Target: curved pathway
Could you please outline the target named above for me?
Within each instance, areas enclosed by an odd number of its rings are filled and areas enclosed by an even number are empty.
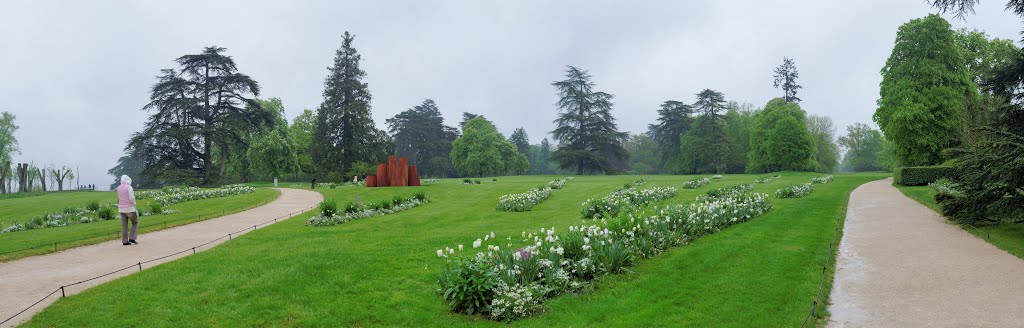
[[[831,299],[829,327],[1022,327],[1024,321],[1024,261],[964,231],[928,208],[905,196],[892,185],[891,178],[868,183],[859,187],[852,193],[839,252]]]
[[[126,246],[121,245],[120,239],[93,245],[80,247],[46,255],[25,258],[0,264],[0,321],[5,320],[61,286],[91,278],[141,262],[161,257],[188,249],[189,252],[144,264],[140,268],[130,269],[64,289],[66,294],[71,295],[110,280],[191,254],[191,248],[246,228],[251,228],[236,235],[251,231],[253,226],[279,218],[287,218],[315,207],[323,199],[320,194],[312,191],[293,189],[277,189],[282,193],[277,199],[263,206],[234,214],[140,235],[138,245]],[[23,322],[59,298],[61,293],[57,292],[6,324],[0,325],[6,327]],[[195,250],[202,251],[229,239],[223,238]]]

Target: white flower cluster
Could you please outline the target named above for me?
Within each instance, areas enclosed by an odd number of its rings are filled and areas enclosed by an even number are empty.
[[[565,178],[551,181],[545,186],[535,188],[523,193],[510,194],[501,196],[496,209],[503,211],[508,211],[517,212],[528,211],[551,196],[554,189],[563,189],[567,181],[573,180],[572,177]]]
[[[809,194],[813,191],[813,187],[811,183],[804,183],[802,184],[795,184],[786,186],[775,191],[776,198],[798,198],[803,197]]]
[[[423,204],[429,203],[429,199],[425,198],[421,199],[413,198],[409,198],[400,203],[387,208],[373,207],[375,208],[365,208],[357,212],[331,216],[329,217],[314,216],[307,220],[307,225],[314,226],[330,226],[342,224],[353,220],[386,215],[414,208]]]
[[[714,175],[710,178],[713,179],[721,179],[724,177],[721,175]]]
[[[734,186],[717,188],[711,190],[706,193],[708,198],[721,198],[734,196],[747,193],[753,190],[754,186],[751,184],[740,184]]]
[[[693,204],[656,207],[633,211],[628,215],[598,221],[595,225],[569,227],[568,231],[560,234],[553,229],[542,228],[539,233],[522,232],[522,239],[514,244],[511,237],[499,247],[493,233],[473,242],[474,249],[486,246],[486,250],[464,252],[462,247],[437,249],[437,255],[445,259],[445,265],[438,276],[439,292],[453,310],[482,313],[493,319],[507,321],[519,319],[536,312],[543,300],[583,288],[591,281],[603,275],[622,273],[638,259],[653,257],[669,249],[704,235],[715,233],[729,226],[750,220],[770,210],[772,206],[766,194],[737,193],[723,198],[700,198]]]
[[[935,190],[937,194],[942,195],[954,197],[962,197],[964,194],[962,190],[960,190],[960,185],[951,181],[947,179],[941,179],[936,181],[929,184],[928,186]]]
[[[827,175],[829,176],[818,177],[812,178],[812,183],[821,184],[829,183],[833,180],[833,176],[831,175]]]
[[[697,189],[706,185],[711,182],[709,178],[699,178],[701,179],[697,179],[686,181],[684,182],[682,186],[685,189]]]
[[[769,176],[761,177],[755,180],[755,182],[761,184],[769,182],[772,180],[779,178],[781,178],[781,175],[776,175],[774,176]]]
[[[162,192],[158,195],[154,196],[155,201],[165,206],[183,202],[203,199],[224,197],[251,193],[255,192],[257,188],[240,184],[230,185],[217,188],[203,189],[192,187],[173,189],[169,192]]]
[[[607,197],[596,199],[588,199],[582,204],[583,208],[581,211],[583,218],[596,219],[616,217],[618,213],[656,202],[674,197],[677,193],[677,189],[673,187],[654,187],[645,189],[627,188],[618,190],[611,193]]]

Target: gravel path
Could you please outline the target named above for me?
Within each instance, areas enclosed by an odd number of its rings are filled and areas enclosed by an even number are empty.
[[[868,183],[852,192],[837,262],[837,266],[831,298],[829,327],[1024,327],[1024,261],[962,230],[928,208],[905,196],[892,185],[891,178]]]
[[[323,198],[318,192],[294,189],[277,189],[282,193],[277,199],[263,206],[234,214],[140,235],[138,239],[140,244],[132,246],[122,246],[119,239],[51,254],[26,258],[0,264],[0,321],[5,320],[61,286],[91,278],[141,262],[157,258],[188,249],[186,253],[141,265],[142,270],[192,254],[191,248],[237,231],[252,227],[267,221],[300,213],[317,205]],[[110,280],[139,271],[139,268],[134,268],[64,289],[66,294],[71,295]],[[23,322],[59,298],[62,294],[57,292],[9,322],[0,326],[6,327]],[[201,252],[229,239],[225,238],[196,249]]]

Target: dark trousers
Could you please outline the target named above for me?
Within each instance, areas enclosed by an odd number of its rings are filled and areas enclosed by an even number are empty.
[[[127,243],[131,240],[135,240],[137,238],[138,218],[136,212],[130,213],[120,213],[122,229],[121,228],[122,243]],[[131,221],[131,228],[129,232],[128,228],[128,222]]]

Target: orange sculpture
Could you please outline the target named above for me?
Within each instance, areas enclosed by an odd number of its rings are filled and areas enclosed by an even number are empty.
[[[397,158],[393,155],[389,157],[388,162],[379,164],[377,168],[377,174],[367,176],[366,181],[366,187],[372,187],[403,186],[420,186],[420,182],[417,170],[415,165],[409,166],[407,158]]]

